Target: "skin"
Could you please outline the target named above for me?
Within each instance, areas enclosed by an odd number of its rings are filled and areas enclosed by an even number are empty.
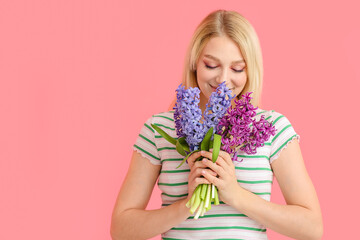
[[[322,216],[317,194],[305,167],[298,141],[294,140],[281,153],[278,159],[274,160],[271,166],[287,205],[276,204],[265,200],[241,187],[237,182],[234,165],[229,154],[220,150],[220,154],[215,164],[211,160],[212,152],[203,151],[192,154],[188,159],[190,170],[188,178],[188,196],[168,206],[154,210],[145,210],[155,184],[162,166],[153,164],[134,150],[128,172],[117,198],[112,215],[110,233],[113,239],[148,239],[166,231],[186,220],[190,215],[189,210],[185,205],[198,185],[213,183],[218,189],[220,200],[226,203],[261,224],[279,233],[295,239],[321,239],[323,232]],[[226,37],[217,37],[210,40],[201,54],[197,63],[197,70],[198,84],[201,91],[200,104],[203,111],[212,91],[211,85],[215,87],[223,81],[236,94],[240,93],[246,82],[246,69],[244,64],[232,62],[243,59],[240,51],[234,42]],[[210,55],[216,57],[218,61],[209,58],[204,55]],[[201,156],[206,157],[201,161],[194,161]],[[245,69],[241,73],[233,70]],[[216,68],[208,69],[205,64]]]
[[[226,85],[236,96],[240,94],[244,87],[247,81],[246,64],[239,48],[235,42],[226,36],[219,37],[214,37],[209,40],[198,59],[196,66],[197,81],[200,91],[201,89],[200,98],[200,107],[204,112],[205,106],[211,94],[219,84],[225,81]]]

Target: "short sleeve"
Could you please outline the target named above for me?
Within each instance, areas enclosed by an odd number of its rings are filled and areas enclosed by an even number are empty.
[[[279,157],[282,150],[286,148],[290,142],[296,139],[300,142],[300,137],[295,131],[292,125],[288,119],[283,115],[279,113],[275,112],[273,114],[273,124],[275,127],[276,131],[275,136],[272,137],[271,142],[270,164]]]
[[[161,163],[159,153],[156,145],[155,136],[155,131],[151,126],[154,117],[150,117],[145,123],[141,129],[139,134],[133,146],[134,150],[135,150],[140,153],[143,157],[147,158],[152,164],[157,165],[161,165]]]

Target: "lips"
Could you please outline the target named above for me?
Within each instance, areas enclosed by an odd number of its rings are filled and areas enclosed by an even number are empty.
[[[210,85],[214,92],[216,89],[218,88],[216,87],[215,87],[211,85]]]

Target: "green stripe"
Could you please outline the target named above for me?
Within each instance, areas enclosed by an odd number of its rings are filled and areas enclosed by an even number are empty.
[[[190,169],[184,169],[180,170],[164,170],[159,173],[175,173],[186,172],[190,172]]]
[[[235,167],[235,169],[242,170],[261,170],[272,171],[272,169],[268,168],[257,168],[243,167]]]
[[[253,228],[249,227],[235,226],[221,226],[217,227],[209,227],[191,228],[171,228],[171,230],[195,230],[193,231],[202,230],[206,230],[223,229],[241,229],[257,231],[262,232],[266,232],[266,229]]]
[[[237,155],[237,157],[246,158],[264,158],[268,160],[269,160],[269,157],[264,155]]]
[[[144,125],[154,133],[155,133],[155,130],[150,126],[145,123]]]
[[[156,144],[141,134],[139,134],[139,136],[148,142],[156,147]]]
[[[276,119],[273,123],[274,126],[276,122],[280,119],[284,117],[284,115],[281,115],[277,118]]]
[[[252,192],[253,194],[258,195],[271,195],[271,193],[269,192],[262,192],[258,193]]]
[[[174,147],[164,147],[162,148],[158,148],[158,151],[167,150],[176,150],[176,148]]]
[[[258,115],[266,112],[266,110],[262,111],[261,111],[256,114],[256,117]]]
[[[175,186],[186,185],[189,183],[187,182],[183,182],[179,183],[158,183],[158,185],[171,186]]]
[[[169,197],[183,197],[188,195],[188,193],[179,195],[173,195],[165,193],[163,193],[161,194]]]
[[[182,158],[168,158],[170,159],[165,159],[161,160],[161,162],[170,161],[181,161],[184,159]]]
[[[255,184],[268,183],[272,183],[272,181],[270,180],[266,180],[252,181],[238,180],[237,181],[237,182],[251,184]]]
[[[293,137],[297,136],[297,134],[295,134],[292,136],[285,142],[271,155],[270,154],[270,158],[271,158],[282,148],[290,141],[291,141]]]
[[[159,124],[155,123],[154,125],[161,127],[163,127],[170,130],[175,130],[175,128],[173,128],[166,126],[162,124]]]
[[[212,214],[209,215],[199,216],[199,218],[209,218],[224,217],[248,217],[244,214],[214,214],[210,215]],[[193,219],[194,217],[195,216],[191,216],[187,219]]]
[[[291,127],[291,124],[290,124],[285,127],[279,132],[278,133],[272,140],[272,144],[278,136],[288,128]]]
[[[174,122],[174,119],[164,116],[158,115],[154,115],[154,117],[164,118]]]
[[[134,143],[134,147],[135,147],[140,150],[147,154],[153,158],[158,159],[156,160],[160,160],[161,159],[153,155],[147,151],[143,149],[135,144]]]

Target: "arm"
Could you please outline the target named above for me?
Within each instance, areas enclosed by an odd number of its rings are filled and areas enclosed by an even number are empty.
[[[300,148],[298,141],[292,141],[287,148],[283,150],[279,158],[272,163],[272,167],[282,192],[287,205],[281,205],[269,202],[243,189],[240,194],[244,201],[239,202],[236,206],[243,213],[273,230],[287,236],[297,239],[321,239],[323,232],[323,228],[321,210],[315,189],[307,172],[304,164]]]
[[[256,195],[242,188],[239,184],[234,184],[236,180],[235,173],[227,167],[232,163],[230,157],[217,158],[220,165],[210,163],[212,161],[206,161],[207,165],[220,174],[220,178],[215,178],[207,174],[203,174],[211,182],[218,186],[220,194],[223,194],[226,198],[225,202],[261,224],[275,231],[287,236],[297,239],[321,239],[323,232],[323,227],[320,207],[315,189],[306,170],[298,141],[292,141],[282,152],[279,158],[273,161],[272,166],[273,170],[283,194],[287,205],[280,205],[267,201]],[[225,174],[221,172],[230,172],[230,174]]]
[[[149,162],[149,160],[143,157],[138,153],[134,151],[128,172],[116,201],[112,216],[110,232],[112,239],[148,239],[164,232],[177,225],[189,217],[190,215],[188,208],[185,206],[187,199],[181,200],[173,204],[163,208],[154,210],[145,210],[146,207],[159,174],[161,167],[160,165],[154,165]]]

